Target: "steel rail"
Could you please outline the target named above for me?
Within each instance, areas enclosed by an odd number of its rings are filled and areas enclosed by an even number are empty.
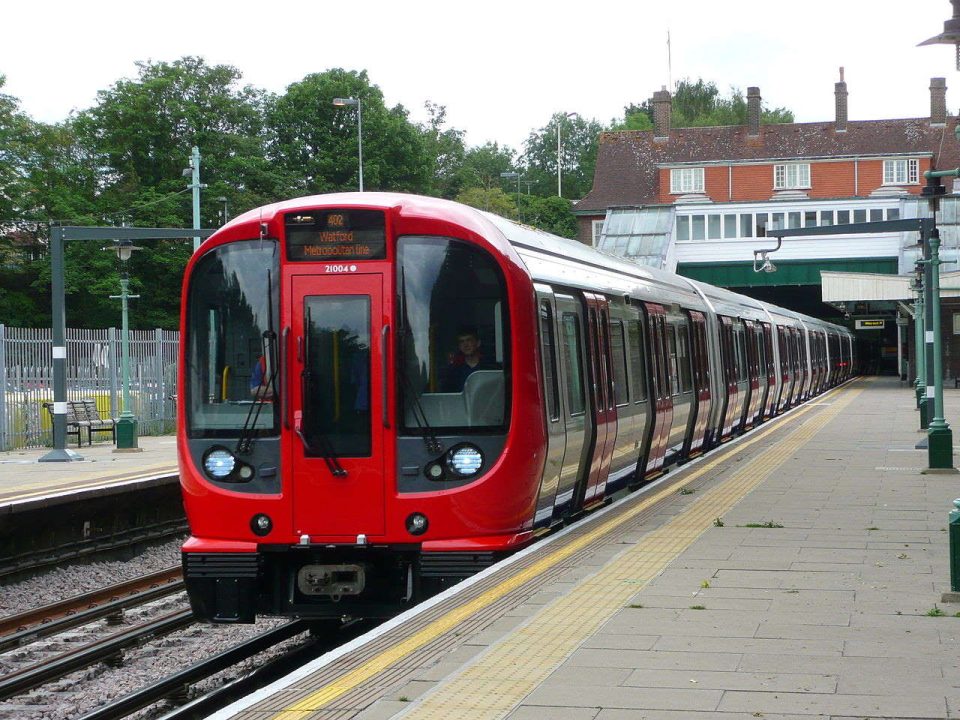
[[[51,660],[46,660],[0,678],[0,699],[5,699],[42,685],[76,670],[115,656],[126,648],[140,645],[151,638],[165,635],[195,623],[192,610],[182,610],[162,617],[149,623],[120,632],[63,654]]]
[[[173,567],[131,580],[122,582],[100,589],[72,597],[15,615],[0,618],[0,651],[10,644],[6,636],[31,636],[30,631],[37,631],[42,629],[31,627],[42,623],[43,634],[51,634],[47,630],[62,618],[73,618],[98,612],[105,603],[111,607],[101,615],[110,614],[127,605],[121,604],[128,600],[141,600],[144,586],[152,589],[148,591],[170,588],[182,589],[182,571],[180,567]],[[59,629],[66,629],[83,623],[74,623],[70,625],[64,625]],[[93,614],[88,619],[94,619],[100,615]]]

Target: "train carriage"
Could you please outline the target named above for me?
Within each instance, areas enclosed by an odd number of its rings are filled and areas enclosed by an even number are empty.
[[[184,281],[178,445],[183,493],[192,535],[183,546],[184,577],[195,614],[213,622],[252,622],[258,614],[325,618],[386,616],[442,586],[468,576],[561,523],[570,522],[627,487],[631,488],[849,377],[853,348],[848,330],[716,288],[601,254],[590,248],[448,201],[398,194],[352,193],[295,199],[253,210],[231,221],[207,241],[190,261]]]

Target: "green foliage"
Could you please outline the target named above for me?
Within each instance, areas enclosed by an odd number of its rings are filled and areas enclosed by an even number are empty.
[[[516,181],[501,178],[501,173],[514,172],[514,160],[515,152],[507,146],[500,147],[498,143],[488,143],[484,145],[467,150],[462,164],[458,170],[458,180],[463,188],[480,187],[487,189],[499,187],[509,191],[516,187]]]
[[[501,216],[516,219],[518,216],[517,212],[516,197],[510,197],[499,188],[495,187],[488,189],[480,187],[470,187],[457,195],[456,201],[478,209],[488,211]]]
[[[721,96],[716,84],[699,79],[695,82],[685,78],[677,83],[672,99],[671,125],[676,128],[691,127],[744,125],[747,121],[747,103],[742,91],[731,86],[729,98]],[[615,124],[615,130],[652,130],[652,108],[648,99],[639,105],[631,104],[625,108],[624,120]],[[761,107],[761,124],[790,123],[794,121],[793,112],[781,107],[771,109]]]
[[[593,178],[600,132],[604,129],[594,120],[589,121],[577,116],[568,119],[562,112],[554,115],[544,127],[530,133],[524,147],[524,176],[531,182],[532,190],[535,194],[544,196],[555,195],[557,190],[557,133],[559,127],[561,158],[561,184],[564,197],[576,199],[584,196],[592,187]]]

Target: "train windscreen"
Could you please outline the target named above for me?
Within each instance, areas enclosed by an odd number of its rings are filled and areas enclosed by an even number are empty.
[[[448,238],[409,236],[398,239],[398,278],[400,324],[398,378],[402,424],[405,431],[417,434],[456,428],[458,432],[492,431],[506,426],[509,413],[509,323],[504,276],[491,255],[474,245]]]
[[[257,436],[275,435],[278,431],[276,364],[277,348],[279,265],[277,242],[256,240],[233,243],[215,248],[197,262],[189,287],[185,383],[188,433],[190,437],[236,437],[241,433]]]

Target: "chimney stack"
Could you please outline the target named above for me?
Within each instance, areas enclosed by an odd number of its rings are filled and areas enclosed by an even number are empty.
[[[945,125],[946,121],[946,83],[945,78],[939,77],[931,78],[930,91],[931,113],[930,119],[931,125]]]
[[[758,87],[748,87],[747,100],[747,116],[748,136],[756,137],[760,134],[761,100],[760,91]]]
[[[835,128],[837,132],[845,132],[847,129],[848,115],[848,96],[847,85],[844,79],[844,68],[840,66],[840,81],[835,84]]]
[[[662,86],[661,90],[654,93],[651,103],[653,112],[654,139],[664,139],[668,137],[671,129],[672,100],[670,92],[666,90],[666,86]]]

